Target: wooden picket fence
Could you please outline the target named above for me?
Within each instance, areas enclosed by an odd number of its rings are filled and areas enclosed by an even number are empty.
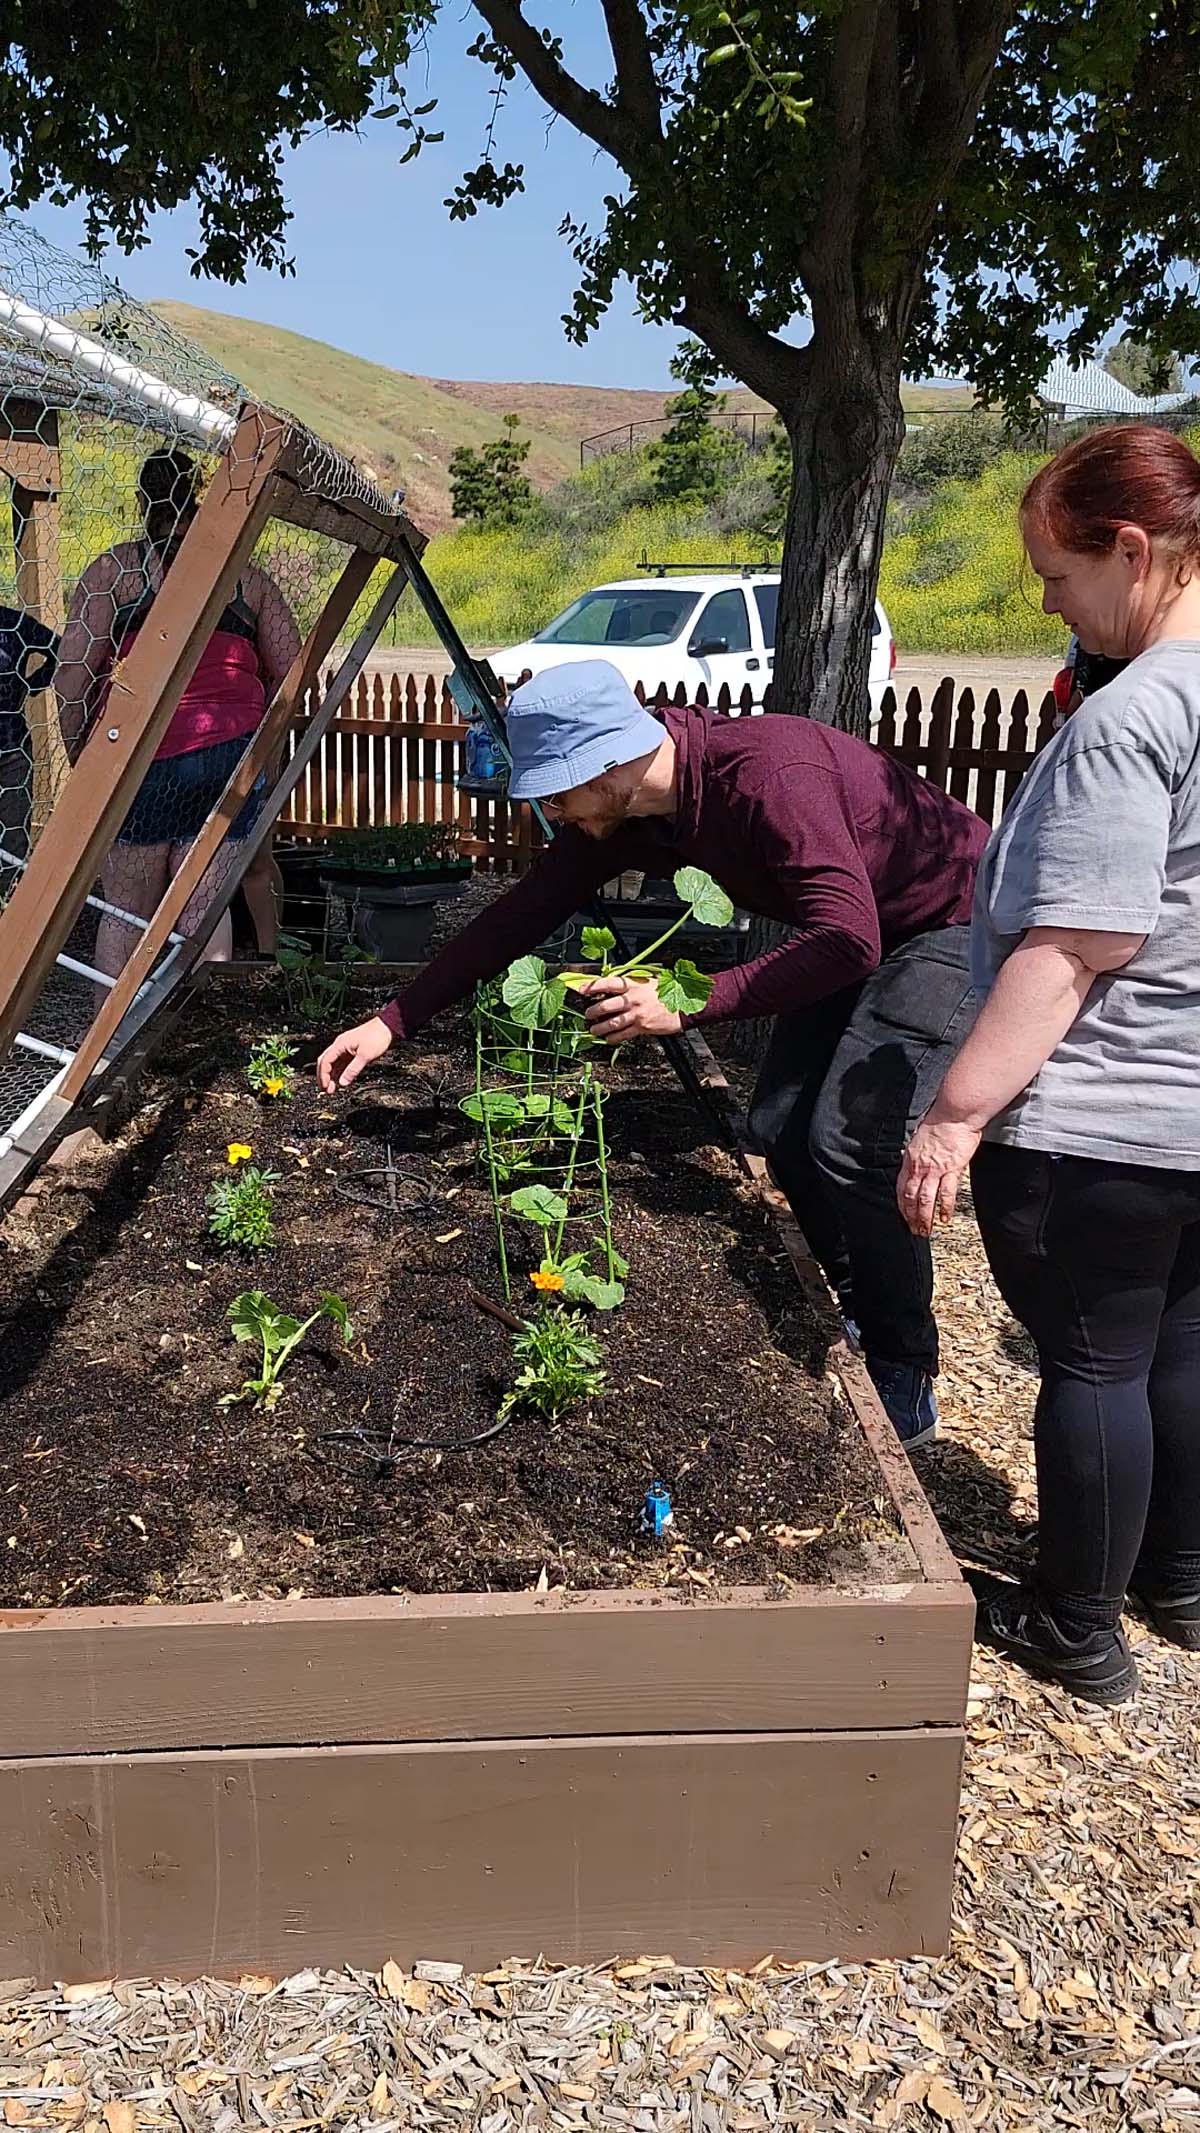
[[[360,676],[351,704],[333,722],[279,821],[284,834],[303,839],[336,837],[340,830],[404,822],[454,822],[459,826],[463,851],[484,866],[501,873],[522,872],[542,840],[526,806],[497,797],[463,793],[457,788],[466,730],[444,682],[368,672]],[[916,687],[908,692],[902,709],[889,688],[872,739],[994,825],[1007,806],[1026,768],[1054,731],[1055,701],[1048,692],[1034,711],[1023,689],[1006,702],[994,687],[979,705],[974,692],[945,678],[926,705]],[[714,708],[738,715],[750,713],[750,690],[735,704],[723,687]],[[688,701],[681,685],[672,698],[661,688],[653,700],[658,706]],[[316,692],[292,732],[300,734],[316,700]],[[701,686],[696,701],[708,701]]]

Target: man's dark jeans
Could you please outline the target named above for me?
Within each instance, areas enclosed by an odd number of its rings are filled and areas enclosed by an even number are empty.
[[[866,981],[778,1020],[752,1099],[749,1122],[830,1284],[851,1307],[870,1360],[915,1365],[931,1373],[938,1369],[938,1336],[932,1313],[932,1262],[929,1244],[911,1235],[896,1206],[896,1176],[910,1132],[931,1102],[975,1015],[968,973],[969,927],[955,926],[923,934],[892,952]]]

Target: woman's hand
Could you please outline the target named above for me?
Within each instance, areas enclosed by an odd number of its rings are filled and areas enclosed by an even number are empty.
[[[654,981],[635,981],[625,977],[596,977],[580,994],[590,1002],[586,1011],[587,1024],[592,1035],[606,1042],[618,1044],[640,1036],[662,1036],[678,1034],[683,1027],[681,1015],[663,1006]]]
[[[948,1223],[954,1215],[960,1183],[980,1142],[981,1130],[973,1125],[938,1116],[932,1109],[917,1127],[905,1153],[898,1180],[897,1197],[900,1210],[910,1230],[919,1237],[930,1237],[936,1220]]]
[[[375,1017],[342,1033],[324,1050],[317,1061],[317,1074],[320,1087],[326,1095],[349,1087],[367,1066],[374,1063],[386,1054],[393,1042],[393,1033],[381,1017]]]

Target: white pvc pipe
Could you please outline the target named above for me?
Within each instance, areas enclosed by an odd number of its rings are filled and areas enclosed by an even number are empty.
[[[99,984],[106,988],[111,988],[116,984],[116,979],[88,965],[65,953],[60,953],[55,959],[59,967]]]
[[[64,1066],[72,1063],[75,1053],[22,1032],[13,1039],[16,1045],[39,1056],[54,1060]]]
[[[34,1122],[40,1113],[55,1095],[68,1070],[68,1066],[62,1066],[13,1124],[6,1134],[0,1137],[0,1158],[8,1155],[28,1126]]]
[[[182,393],[143,368],[122,358],[95,338],[52,318],[0,288],[0,323],[36,348],[63,358],[166,415],[172,426],[211,449],[226,446],[236,430],[235,420],[212,404],[194,395]]]
[[[127,911],[97,896],[90,894],[85,899],[88,906],[138,929],[147,930],[150,921],[144,917]],[[20,857],[0,844],[0,863],[23,871],[29,863],[28,859]],[[177,946],[182,944],[185,936],[173,930],[167,938]]]

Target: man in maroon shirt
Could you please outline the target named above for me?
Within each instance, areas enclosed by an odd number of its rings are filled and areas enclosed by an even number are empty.
[[[687,863],[709,870],[737,904],[792,929],[780,946],[718,974],[704,1009],[687,1018],[665,1009],[652,983],[596,979],[587,1016],[594,1033],[612,1043],[742,1016],[779,1018],[751,1105],[750,1122],[854,1329],[899,1435],[910,1446],[935,1432],[937,1351],[929,1245],[910,1234],[895,1205],[897,1171],[910,1131],[929,1104],[971,1018],[966,941],[976,867],[988,835],[982,820],[866,743],[800,717],[770,715],[730,720],[697,709],[647,714],[611,664],[587,660],[554,669],[516,691],[508,712],[512,797],[540,800],[561,829],[526,876],[471,924],[377,1017],[335,1039],[318,1062],[323,1088],[347,1087],[371,1061],[548,937],[607,881],[628,868],[662,876]]]

